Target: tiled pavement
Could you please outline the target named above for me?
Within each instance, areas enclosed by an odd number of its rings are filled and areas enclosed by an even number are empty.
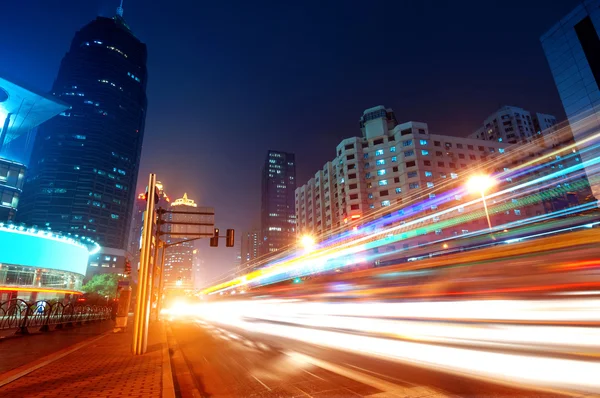
[[[169,397],[173,395],[172,381],[164,328],[160,323],[151,323],[149,333],[148,352],[140,357],[132,355],[130,349],[132,336],[131,329],[125,333],[114,334],[110,332],[94,339],[88,340],[87,345],[0,387],[0,397],[38,397],[42,398],[59,397],[91,397]],[[25,366],[0,375],[0,384],[9,376],[24,370]]]

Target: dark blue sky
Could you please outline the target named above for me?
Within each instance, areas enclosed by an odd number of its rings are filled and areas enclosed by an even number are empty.
[[[578,0],[428,1],[299,1],[295,2],[225,1],[159,1],[125,0],[124,16],[136,35],[148,45],[149,103],[139,187],[145,186],[148,172],[157,172],[171,196],[180,197],[184,191],[202,204],[216,207],[218,224],[221,228],[234,227],[240,232],[258,222],[260,187],[260,169],[268,148],[296,152],[298,181],[301,185],[335,154],[335,147],[341,139],[360,134],[357,121],[365,108],[381,104],[393,108],[399,121],[417,120],[429,123],[431,132],[466,136],[491,112],[504,103],[564,117],[559,98],[539,42],[539,36],[578,4]],[[6,73],[42,90],[49,90],[74,32],[98,15],[113,16],[118,0],[23,0],[4,3],[2,8],[0,73]],[[233,251],[205,249],[208,278],[227,268]]]

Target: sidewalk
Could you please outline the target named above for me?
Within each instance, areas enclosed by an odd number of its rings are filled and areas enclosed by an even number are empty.
[[[110,331],[76,344],[7,372],[0,374],[0,396],[13,397],[41,397],[45,398],[56,397],[157,397],[174,398],[174,391],[165,328],[160,322],[152,322],[150,326],[149,333],[148,350],[146,354],[141,356],[133,356],[130,351],[132,338],[131,325],[127,332],[114,334]]]
[[[38,332],[31,330],[29,335],[15,336],[16,329],[4,330],[0,339],[0,379],[2,374],[63,349],[73,346],[84,341],[113,329],[114,321],[108,320],[64,329],[60,330],[52,330],[49,332]]]

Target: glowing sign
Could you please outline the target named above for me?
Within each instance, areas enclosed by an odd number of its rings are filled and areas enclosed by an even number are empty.
[[[83,245],[74,242],[67,238],[63,239],[14,229],[0,228],[0,263],[74,272],[78,274],[85,275],[87,267],[88,257],[88,249]]]

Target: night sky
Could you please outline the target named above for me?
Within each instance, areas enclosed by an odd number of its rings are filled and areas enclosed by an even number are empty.
[[[487,115],[503,104],[565,117],[538,38],[578,4],[578,0],[428,1],[299,1],[295,2],[225,1],[159,1],[125,0],[124,17],[136,35],[148,45],[148,112],[138,188],[143,190],[149,172],[156,172],[171,197],[181,197],[185,191],[200,204],[216,207],[218,227],[235,228],[238,233],[258,224],[260,205],[260,170],[268,148],[296,153],[298,184],[303,184],[326,162],[335,156],[335,146],[344,138],[359,135],[358,120],[364,109],[380,104],[393,108],[400,123],[409,120],[428,122],[432,133],[460,135],[470,134]],[[4,3],[2,9],[0,71],[42,91],[49,91],[63,57],[75,32],[98,15],[113,16],[119,0],[23,0]],[[228,270],[233,260],[233,249],[208,249],[208,242],[201,242],[206,263],[203,275],[208,279]]]

